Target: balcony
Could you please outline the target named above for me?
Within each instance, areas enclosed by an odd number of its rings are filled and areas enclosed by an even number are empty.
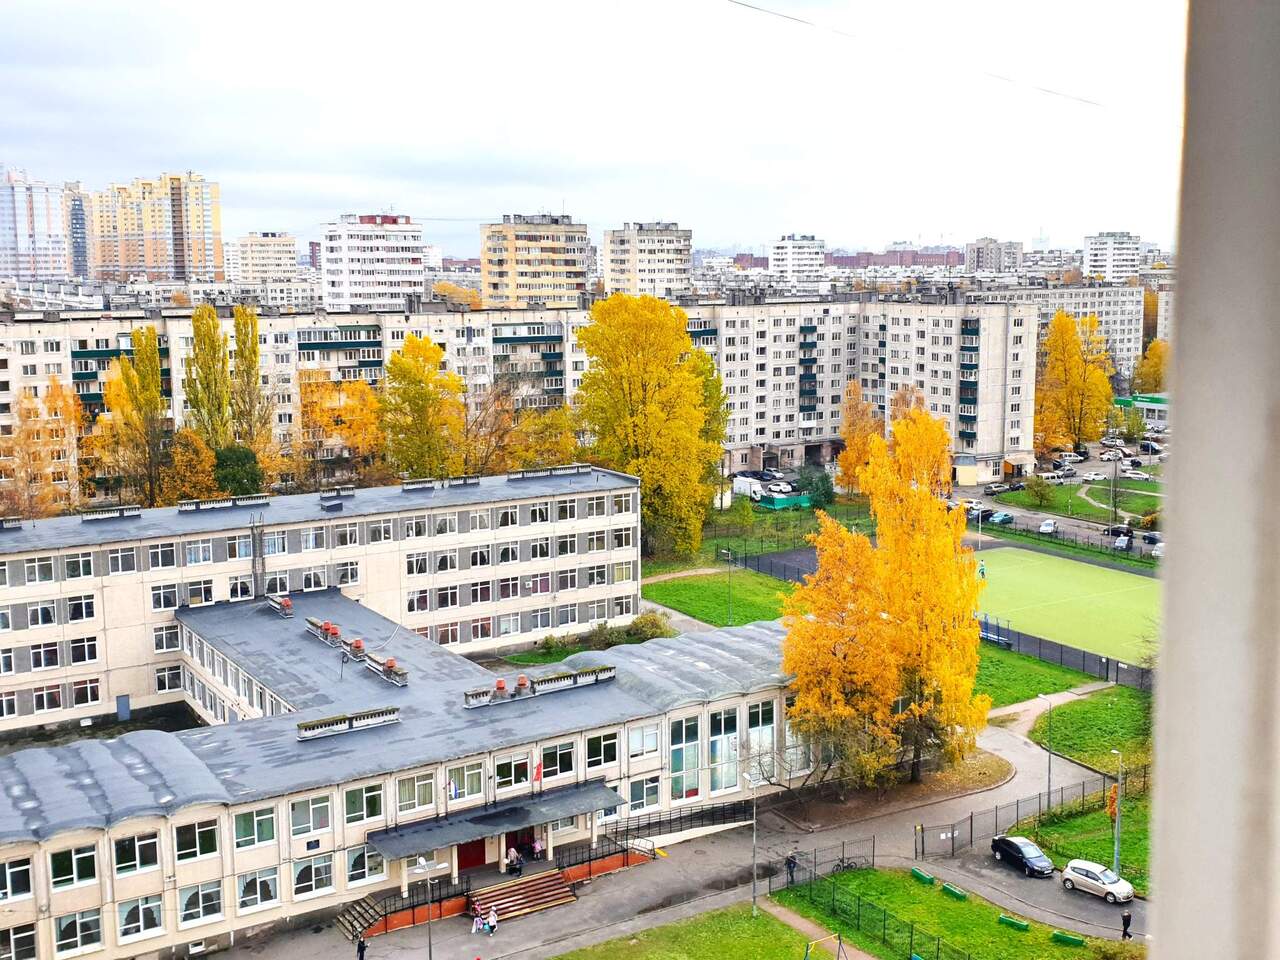
[[[976,372],[965,370],[961,370],[959,377],[960,384],[964,384],[968,383],[976,385],[978,378]]]
[[[798,409],[802,413],[814,412],[817,409],[816,402],[807,404],[802,402]]]
[[[801,366],[810,366],[816,364],[818,358],[812,357],[802,357],[798,359]]]
[[[817,349],[818,344],[814,341],[801,341],[799,344],[799,349],[803,351],[813,351]]]
[[[976,387],[967,389],[961,388],[958,394],[959,400],[963,403],[976,403],[978,398]]]
[[[977,419],[977,415],[973,413],[967,413],[961,412],[958,416],[961,423],[976,424]]]
[[[958,432],[959,438],[963,440],[971,440],[976,441],[977,437],[977,432],[973,430],[961,428]]]
[[[962,360],[959,364],[961,371],[977,371],[979,368],[979,363],[975,360],[972,361],[968,360]]]
[[[543,361],[562,361],[564,355],[562,351],[550,351],[548,352],[541,352],[540,356]]]
[[[494,336],[493,341],[494,345],[501,344],[551,343],[558,343],[562,341],[563,335],[559,333],[553,333],[549,334],[544,334],[528,336]]]
[[[801,325],[799,328],[799,332],[802,336],[808,334],[815,334],[818,328],[814,325]]]
[[[810,396],[817,396],[817,388],[816,387],[801,387],[799,391],[799,396],[803,397]]]
[[[799,378],[801,383],[816,381],[817,377],[816,373],[800,373]]]

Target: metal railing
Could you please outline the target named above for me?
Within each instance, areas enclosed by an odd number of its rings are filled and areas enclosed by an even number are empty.
[[[741,800],[728,803],[696,805],[676,810],[630,817],[608,825],[605,830],[606,834],[623,843],[628,843],[636,839],[672,834],[705,827],[750,822],[752,818],[751,800]]]
[[[983,614],[979,618],[981,636],[983,640],[1008,650],[1047,662],[1072,668],[1095,677],[1136,689],[1149,692],[1154,688],[1155,670],[1108,657],[1019,631],[1011,626],[1008,620]]]
[[[401,910],[439,903],[452,898],[470,895],[472,886],[470,877],[461,877],[456,881],[442,879],[437,882],[422,882],[411,885],[408,889],[407,895],[402,896],[399,892],[390,893],[374,902],[382,918]]]

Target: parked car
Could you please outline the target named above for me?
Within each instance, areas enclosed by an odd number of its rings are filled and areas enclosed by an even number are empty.
[[[1067,891],[1078,889],[1102,897],[1109,903],[1127,902],[1133,899],[1134,893],[1132,885],[1118,876],[1113,871],[1094,862],[1083,860],[1072,860],[1062,870],[1062,884]]]
[[[1039,528],[1039,533],[1052,535],[1056,533],[1056,520],[1052,519],[1046,519],[1041,524]]]
[[[1114,549],[1118,551],[1127,551],[1131,549],[1132,543],[1132,537],[1129,535],[1122,535],[1117,537],[1114,543]]]
[[[990,508],[977,508],[968,511],[968,519],[983,523],[989,522],[990,518],[997,512]]]
[[[1102,532],[1104,536],[1108,536],[1113,537],[1125,535],[1132,535],[1132,529],[1126,522],[1105,527]]]
[[[1150,552],[1150,556],[1155,559],[1159,560],[1163,558],[1165,550],[1165,546],[1163,542],[1156,544]]]
[[[1127,469],[1122,472],[1122,476],[1128,479],[1139,480],[1148,480],[1152,479],[1150,474],[1147,473],[1138,469]]]
[[[1129,466],[1135,469],[1142,467],[1143,463],[1141,459],[1136,457],[1132,457],[1128,461]]]
[[[1082,475],[1081,480],[1088,482],[1092,482],[1105,481],[1109,478],[1104,474],[1097,471],[1091,471]]]
[[[1123,459],[1123,453],[1116,449],[1110,449],[1100,454],[1100,460],[1107,462],[1119,460]]]
[[[983,501],[971,498],[960,501],[963,506],[969,511],[982,508],[984,505]]]
[[[1008,489],[1011,491],[1020,491],[1025,489],[1025,482],[1021,480],[1013,480],[1008,485]]]
[[[993,514],[987,522],[1000,525],[1011,525],[1014,521],[1014,517],[1011,513],[1000,511]]]
[[[1069,465],[1065,465],[1058,472],[1061,478],[1068,478],[1075,477],[1078,472],[1075,468]]]
[[[1041,478],[1052,483],[1061,481],[1061,474],[1057,471],[1045,471],[1036,475]]]
[[[792,493],[792,485],[783,481],[776,481],[769,484],[766,489],[771,494],[785,495]]]
[[[1025,837],[1017,836],[1012,837],[999,835],[992,839],[991,846],[994,858],[1000,862],[1006,863],[1023,870],[1026,875],[1044,878],[1052,877],[1054,870],[1053,863],[1041,850],[1038,846]]]
[[[1139,451],[1145,453],[1154,454],[1158,454],[1162,452],[1163,448],[1161,444],[1150,440],[1144,440],[1139,443]]]
[[[985,486],[983,491],[984,495],[991,496],[1008,491],[1010,488],[1008,484],[996,482]]]
[[[1062,453],[1059,459],[1065,463],[1077,463],[1081,462],[1086,458],[1075,452]]]
[[[1142,538],[1144,543],[1151,544],[1159,544],[1163,542],[1161,533],[1158,531],[1148,531],[1144,533]]]
[[[1119,447],[1123,447],[1123,441],[1118,437],[1109,436],[1104,438],[1099,442],[1104,446],[1110,448]]]

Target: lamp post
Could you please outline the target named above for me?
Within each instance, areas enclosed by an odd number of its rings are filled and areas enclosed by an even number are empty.
[[[731,582],[732,574],[733,561],[731,548],[726,548],[721,551],[727,562],[727,626],[733,627]]]
[[[1043,699],[1048,705],[1048,715],[1046,735],[1046,751],[1048,760],[1047,773],[1046,806],[1052,808],[1052,797],[1051,793],[1052,787],[1051,771],[1052,763],[1052,722],[1053,702],[1047,694],[1039,693],[1036,698]]]
[[[757,902],[758,848],[757,843],[757,782],[746,773],[742,773],[741,778],[751,786],[752,812],[752,918],[758,917]]]
[[[443,878],[428,878],[425,879],[428,886],[428,916],[427,920],[428,934],[428,960],[433,960],[432,917],[432,909],[434,901],[434,893],[433,886],[439,883]],[[450,864],[442,863],[428,864],[424,857],[418,856],[413,873],[420,875],[429,871],[448,868]]]
[[[1120,874],[1121,817],[1121,809],[1124,792],[1124,779],[1123,756],[1120,750],[1112,749],[1111,754],[1118,756],[1118,777],[1115,824],[1114,829],[1113,860],[1113,871],[1118,877]]]

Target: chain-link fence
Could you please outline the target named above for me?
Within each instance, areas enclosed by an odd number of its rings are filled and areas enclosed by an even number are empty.
[[[1153,689],[1154,671],[1141,665],[1135,665],[1022,632],[1012,627],[1009,620],[990,616],[984,613],[979,616],[982,639],[1009,650],[1048,662],[1072,668],[1095,677],[1147,692]]]
[[[1042,514],[1029,518],[1015,517],[1009,524],[978,523],[976,519],[968,519],[968,529],[997,537],[1005,537],[1011,541],[1022,540],[1041,543],[1080,552],[1131,562],[1132,567],[1155,569],[1159,559],[1151,555],[1156,545],[1146,543],[1142,537],[1146,531],[1136,529],[1127,550],[1115,550],[1117,536],[1103,533],[1103,527],[1093,530],[1059,528],[1054,533],[1042,534],[1039,527],[1047,517]],[[1066,517],[1061,519],[1081,519]]]

